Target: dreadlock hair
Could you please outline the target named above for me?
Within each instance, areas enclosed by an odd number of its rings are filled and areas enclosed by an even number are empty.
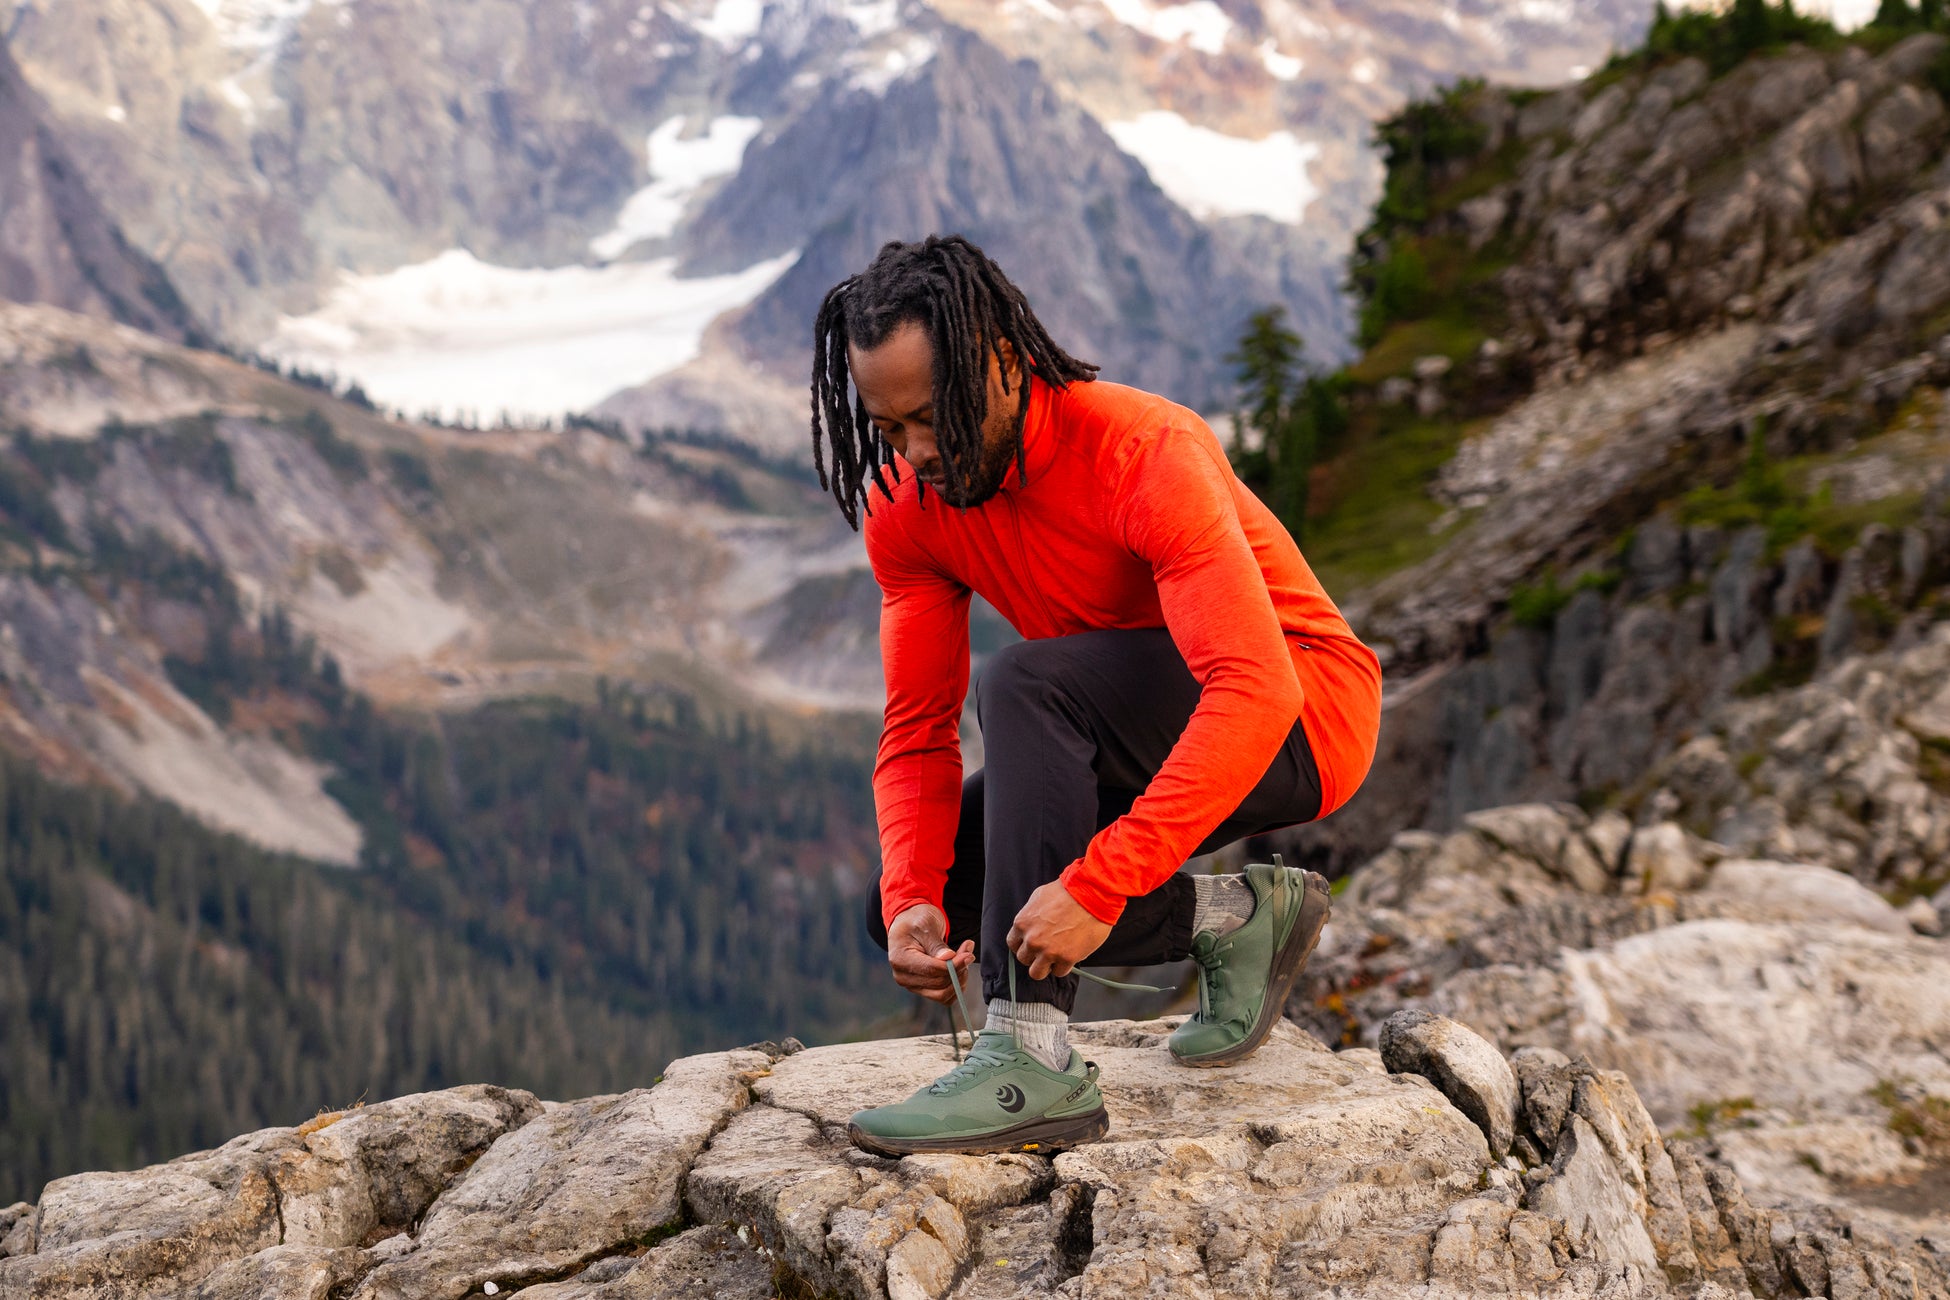
[[[956,495],[982,462],[982,429],[988,414],[988,357],[1000,358],[1000,341],[1008,339],[1024,367],[1011,434],[1018,471],[1024,472],[1023,431],[1029,404],[1029,374],[1058,388],[1095,379],[1099,367],[1070,356],[1054,343],[1019,289],[980,248],[959,235],[886,243],[866,270],[839,283],[824,297],[815,324],[811,430],[815,463],[823,487],[830,489],[848,523],[858,530],[869,474],[887,500],[893,499],[881,471],[892,463],[892,450],[874,428],[856,392],[849,397],[848,345],[876,349],[901,325],[918,321],[926,330],[932,347],[934,430],[947,488]]]

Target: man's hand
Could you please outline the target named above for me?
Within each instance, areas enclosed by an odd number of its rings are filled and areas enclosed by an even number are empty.
[[[1079,962],[1102,945],[1113,927],[1096,919],[1078,903],[1058,881],[1052,881],[1037,888],[1015,918],[1007,937],[1007,946],[1033,979],[1065,976]]]
[[[945,966],[951,958],[964,985],[969,977],[967,972],[975,959],[974,940],[964,940],[959,949],[950,949],[945,942],[947,923],[942,911],[930,905],[919,904],[900,911],[888,928],[888,957],[896,982],[901,986],[927,999],[946,1005],[956,1000]]]

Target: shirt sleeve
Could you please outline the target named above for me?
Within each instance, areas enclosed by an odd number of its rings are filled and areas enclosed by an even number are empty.
[[[882,858],[881,897],[883,917],[889,924],[902,911],[921,902],[941,908],[959,818],[962,769],[959,721],[969,682],[969,589],[925,562],[902,535],[896,509],[870,514],[863,530],[870,563],[883,595],[879,636],[886,690],[886,703],[873,780]]]
[[[1166,626],[1201,689],[1199,702],[1166,760],[1128,812],[1098,833],[1060,879],[1074,899],[1100,921],[1115,923],[1129,898],[1155,889],[1173,874],[1212,830],[1236,809],[1266,772],[1301,713],[1302,691],[1264,576],[1238,517],[1232,473],[1214,436],[1173,428],[1153,437],[1127,468],[1116,495],[1113,520],[1127,548],[1151,565]]]

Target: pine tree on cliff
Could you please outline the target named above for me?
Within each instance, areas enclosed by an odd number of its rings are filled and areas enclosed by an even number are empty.
[[[1905,0],[1880,0],[1877,12],[1873,20],[1873,25],[1897,29],[1906,29],[1916,25],[1918,18],[1917,11]]]
[[[1244,453],[1242,430],[1250,428],[1260,436],[1261,448],[1257,455],[1264,467],[1269,506],[1297,541],[1302,541],[1309,500],[1309,480],[1317,456],[1323,409],[1337,406],[1323,381],[1302,375],[1302,339],[1285,323],[1285,308],[1274,306],[1252,314],[1229,361],[1234,364],[1245,407],[1235,415],[1235,452]]]
[[[1733,30],[1737,47],[1742,53],[1750,53],[1766,46],[1771,42],[1772,15],[1766,0],[1735,0],[1732,11]]]

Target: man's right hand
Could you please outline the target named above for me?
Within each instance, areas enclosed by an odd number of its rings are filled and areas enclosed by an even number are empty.
[[[959,949],[951,949],[946,943],[947,924],[944,912],[930,905],[920,904],[908,908],[898,914],[888,928],[888,958],[896,981],[900,986],[937,1003],[952,1004],[956,998],[946,970],[946,963],[952,960],[964,985],[969,978],[968,971],[975,961],[974,940],[964,940]]]

